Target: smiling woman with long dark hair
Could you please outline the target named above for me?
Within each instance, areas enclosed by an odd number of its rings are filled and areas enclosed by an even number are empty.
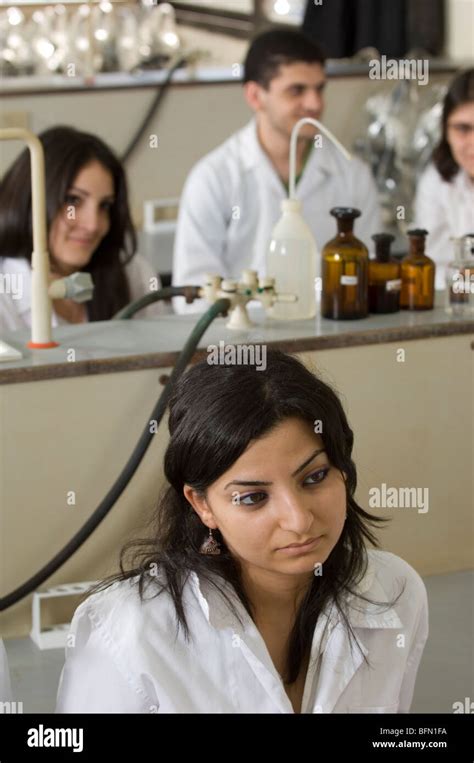
[[[352,458],[353,436],[337,394],[296,359],[277,351],[268,351],[266,371],[248,365],[218,366],[202,361],[181,377],[170,402],[169,440],[164,463],[168,487],[159,503],[148,539],[133,541],[122,551],[121,572],[104,582],[76,611],[72,624],[73,644],[68,650],[58,696],[58,712],[283,713],[408,712],[427,632],[426,590],[418,574],[400,557],[367,547],[377,545],[371,527],[383,520],[367,513],[354,499],[358,475]]]
[[[86,321],[108,320],[127,303],[148,292],[154,272],[145,259],[136,254],[136,237],[129,210],[127,183],[123,167],[111,149],[97,136],[64,125],[46,130],[39,135],[45,154],[46,202],[51,278],[55,279],[82,270],[91,273],[95,288],[91,302],[78,304],[66,299],[53,301],[53,325],[62,322],[78,323]],[[22,284],[21,294],[0,294],[0,330],[14,330],[31,325],[31,258],[33,246],[31,204],[31,172],[29,150],[24,149],[0,182],[0,273],[15,276]],[[156,315],[161,309],[155,305],[136,315],[140,318]]]

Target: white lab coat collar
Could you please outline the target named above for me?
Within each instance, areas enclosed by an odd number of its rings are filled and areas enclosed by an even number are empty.
[[[323,136],[323,147],[312,151],[304,169],[302,177],[297,188],[305,195],[309,195],[315,186],[319,186],[322,177],[337,173],[337,161],[335,155],[335,150],[330,140]],[[254,117],[239,133],[239,140],[241,144],[241,155],[244,168],[249,171],[260,166],[270,170],[281,186],[282,184],[272,163],[260,144],[257,133],[257,122]]]
[[[312,712],[332,712],[338,700],[369,652],[358,630],[352,631],[357,644],[351,642],[351,636],[337,608],[332,602],[319,616],[313,636],[310,657],[310,666],[320,659],[320,667]],[[197,574],[193,572],[190,577],[191,585],[206,619],[213,628],[220,629],[231,628],[234,638],[238,635],[240,650],[262,686],[284,709],[291,707],[282,682],[278,675],[253,621],[244,613],[244,626],[240,625],[219,593],[211,589],[206,596]],[[347,597],[346,615],[352,628],[404,628],[396,610],[388,604],[397,592],[391,592],[389,597],[375,576],[375,569],[369,555],[366,573],[355,588],[357,592],[387,606],[384,612],[379,607],[352,596]],[[236,603],[239,613],[243,610],[232,587],[224,581],[223,588]],[[306,681],[302,707],[307,707],[311,681]],[[356,599],[352,606],[350,601]]]
[[[220,630],[230,627],[237,629],[241,628],[239,621],[233,614],[226,603],[221,594],[211,588],[207,581],[201,581],[196,572],[191,572],[190,577],[190,584],[208,623],[215,629]],[[226,593],[240,614],[243,608],[232,586],[224,580],[219,579],[218,584]]]
[[[461,168],[455,177],[455,181],[458,185],[463,191],[467,199],[474,194],[474,181],[471,179],[466,171]]]
[[[395,594],[393,591],[389,597],[375,575],[375,568],[369,556],[367,569],[363,578],[355,587],[355,591],[378,603],[375,605],[351,595],[348,596],[345,611],[357,644],[351,642],[351,636],[339,613],[333,604],[329,616],[328,627],[320,648],[324,655],[318,680],[315,705],[316,711],[328,713],[332,712],[339,698],[366,657],[370,660],[369,649],[364,645],[363,635],[358,629],[390,628],[403,629],[403,625],[395,609],[389,603]],[[326,624],[326,618],[319,617],[313,639],[312,654],[316,646],[314,641],[321,638],[320,634]],[[386,604],[385,608],[377,605]]]
[[[390,600],[397,594],[393,591],[390,597],[375,577],[375,568],[369,556],[366,572],[362,579],[354,588],[357,592],[378,603],[372,604],[351,595],[347,597],[346,615],[352,627],[363,628],[403,628],[403,624],[393,607],[387,606],[384,611],[378,604],[389,604]],[[212,627],[220,630],[230,626],[238,628],[238,622],[221,595],[216,590],[210,590],[210,586],[203,586],[196,572],[192,572],[190,576],[191,585],[206,619]],[[334,627],[340,619],[340,615],[332,604],[320,616],[315,632],[321,636],[322,632],[319,628],[320,622],[329,621],[329,626]],[[219,581],[220,586],[224,589],[231,600],[235,602],[236,608],[240,613],[242,606],[231,585],[224,581]],[[208,593],[204,593],[203,588],[209,588]]]

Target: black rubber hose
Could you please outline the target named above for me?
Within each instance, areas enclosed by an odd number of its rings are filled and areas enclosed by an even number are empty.
[[[189,303],[199,296],[200,287],[196,286],[187,286],[183,287],[177,286],[164,287],[158,291],[149,293],[128,304],[115,315],[113,316],[113,320],[123,320],[130,319],[136,313],[151,304],[157,301],[167,299],[176,296],[182,296],[186,297],[186,302]]]
[[[186,368],[196,349],[201,338],[214,319],[220,314],[226,314],[230,306],[230,301],[226,299],[218,299],[202,316],[194,328],[178,358],[169,379],[156,404],[145,428],[127,463],[117,479],[104,498],[88,520],[65,546],[42,568],[24,583],[0,600],[0,611],[7,609],[34,591],[72,556],[88,538],[113,507],[134,475],[146,452],[154,434],[150,432],[149,421],[156,420],[158,426],[165,412],[173,387]]]

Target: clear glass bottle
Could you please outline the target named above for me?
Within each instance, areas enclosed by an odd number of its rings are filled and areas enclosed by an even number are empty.
[[[377,314],[382,314],[396,312],[400,310],[400,292],[401,288],[400,263],[390,256],[390,246],[395,239],[393,235],[385,233],[373,234],[372,239],[375,243],[375,259],[369,260],[369,284],[368,288],[369,300],[369,312]]]
[[[401,272],[402,284],[400,300],[401,309],[418,310],[424,310],[433,309],[434,303],[435,263],[425,253],[425,244],[428,231],[421,229],[413,229],[408,232],[410,243],[409,253],[403,259],[401,263]]]
[[[453,238],[454,258],[448,265],[446,269],[446,311],[455,315],[472,315],[474,311],[474,234],[468,234],[459,238]]]
[[[354,220],[361,215],[360,210],[348,207],[335,207],[329,212],[336,218],[338,230],[337,236],[326,244],[322,251],[322,313],[323,317],[337,320],[342,319],[357,319],[366,317],[368,313],[368,267],[369,261],[367,248],[353,233]]]
[[[278,293],[296,294],[298,301],[294,303],[276,302],[270,310],[271,317],[282,320],[310,319],[316,315],[316,282],[319,260],[315,241],[311,231],[301,213],[301,201],[294,199],[284,199],[282,203],[282,216],[273,229],[271,242],[267,251],[266,262],[266,276],[275,279],[275,288]]]

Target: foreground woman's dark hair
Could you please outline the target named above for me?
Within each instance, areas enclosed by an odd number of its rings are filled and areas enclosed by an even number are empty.
[[[98,587],[103,588],[114,582],[137,576],[141,598],[150,586],[159,593],[167,590],[173,599],[178,623],[189,638],[182,593],[185,582],[193,571],[219,589],[235,613],[235,608],[220,586],[223,580],[231,583],[244,607],[252,617],[252,608],[242,584],[238,561],[231,556],[220,533],[214,533],[221,546],[221,556],[205,556],[198,551],[208,531],[182,493],[186,483],[202,494],[242,455],[251,441],[260,438],[288,418],[297,417],[313,426],[316,419],[322,422],[322,438],[330,463],[346,474],[347,518],[340,538],[324,565],[324,575],[315,577],[299,609],[290,639],[285,683],[296,681],[303,659],[309,650],[318,616],[332,600],[352,634],[342,603],[348,592],[359,596],[353,589],[364,575],[367,565],[365,541],[378,546],[370,526],[385,521],[364,511],[354,499],[357,482],[356,468],[352,459],[353,437],[342,406],[335,392],[294,357],[269,349],[265,372],[249,365],[219,366],[200,362],[181,377],[170,401],[169,431],[171,436],[164,459],[165,473],[169,485],[160,502],[152,522],[151,538],[129,542],[121,552],[120,573],[109,578]],[[165,583],[149,572],[158,568],[165,573]],[[126,568],[125,557],[133,551],[131,563]]]

